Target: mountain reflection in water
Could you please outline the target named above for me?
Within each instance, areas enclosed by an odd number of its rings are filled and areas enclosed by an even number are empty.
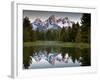
[[[47,68],[52,68],[67,67],[73,67],[77,66],[75,67],[82,66],[90,66],[90,49],[88,48],[81,49],[77,48],[59,47],[48,47],[40,46],[42,47],[38,46],[39,47],[34,46],[36,47],[24,47],[23,56],[23,65],[25,69],[32,69]]]

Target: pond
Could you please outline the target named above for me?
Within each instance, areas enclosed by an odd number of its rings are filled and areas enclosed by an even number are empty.
[[[90,48],[81,48],[69,47],[65,47],[49,46],[33,46],[31,47],[24,47],[23,50],[23,68],[26,69],[35,69],[50,68],[55,68],[70,67],[91,66],[91,55]]]

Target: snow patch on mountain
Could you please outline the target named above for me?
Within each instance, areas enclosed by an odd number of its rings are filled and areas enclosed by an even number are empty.
[[[70,26],[71,27],[74,22],[69,19],[68,17],[56,19],[57,18],[53,15],[51,16],[47,19],[48,20],[43,21],[39,18],[34,19],[36,20],[32,23],[33,30],[39,29],[40,30],[44,30],[53,29],[57,29],[65,27],[69,27]]]

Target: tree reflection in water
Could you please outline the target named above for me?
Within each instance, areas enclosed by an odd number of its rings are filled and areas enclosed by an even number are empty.
[[[91,58],[90,49],[88,48],[81,49],[79,48],[75,48],[61,47],[52,47],[48,46],[50,47],[44,46],[35,46],[33,47],[24,47],[23,50],[23,63],[24,69],[28,69],[30,65],[31,63],[32,65],[32,57],[34,57],[37,62],[41,60],[41,57],[45,58],[45,60],[47,60],[50,64],[54,65],[55,64],[55,60],[59,61],[59,62],[63,61],[62,62],[68,63],[69,56],[73,62],[73,65],[77,60],[80,64],[81,62],[80,66],[90,66],[91,64]],[[37,56],[38,54],[38,58]]]

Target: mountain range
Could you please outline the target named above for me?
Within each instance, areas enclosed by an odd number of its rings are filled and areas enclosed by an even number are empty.
[[[72,25],[74,22],[68,19],[70,18],[67,17],[56,19],[57,18],[53,15],[51,15],[47,20],[43,21],[39,18],[37,18],[33,21],[35,22],[32,22],[32,26],[33,30],[40,29],[38,30],[42,30],[55,29],[59,29],[63,27],[65,27],[72,26]]]

